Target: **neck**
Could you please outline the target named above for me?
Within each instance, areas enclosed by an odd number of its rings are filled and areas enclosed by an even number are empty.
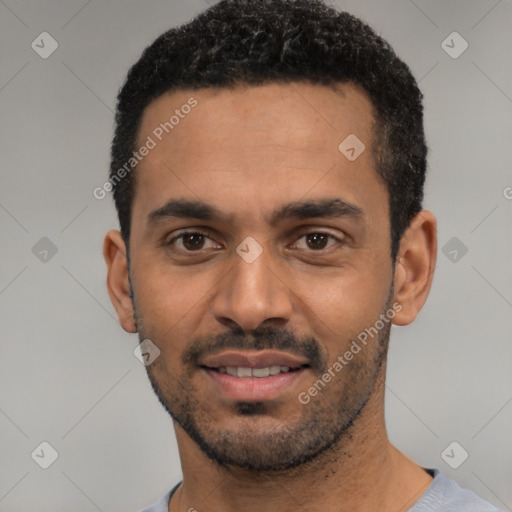
[[[367,512],[376,510],[397,512],[408,510],[427,488],[433,478],[389,443],[385,427],[383,406],[384,398],[384,381],[382,377],[377,384],[377,388],[352,426],[335,445],[308,463],[289,470],[267,474],[236,468],[225,469],[209,459],[176,423],[175,427],[182,464],[183,482],[172,498],[169,508],[172,512],[196,510],[200,512],[229,512],[233,511],[258,512],[264,507],[267,512],[294,512],[298,509],[327,512]]]

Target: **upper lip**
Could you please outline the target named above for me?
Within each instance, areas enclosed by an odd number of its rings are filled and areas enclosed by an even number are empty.
[[[200,361],[200,365],[211,368],[228,367],[236,367],[263,368],[275,366],[287,366],[293,369],[306,365],[307,361],[291,354],[272,350],[252,351],[237,351],[229,350],[218,354],[205,357]]]

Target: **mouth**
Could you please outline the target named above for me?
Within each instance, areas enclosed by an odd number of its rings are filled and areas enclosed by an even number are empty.
[[[238,352],[230,351],[205,358],[200,366],[208,378],[209,383],[222,397],[237,401],[265,401],[274,399],[291,390],[306,372],[310,365],[306,361],[287,353],[271,351],[247,352]]]
[[[286,373],[299,371],[302,368],[310,367],[307,365],[302,365],[296,369],[285,365],[277,365],[274,366],[259,368],[242,367],[228,366],[223,366],[216,368],[202,367],[222,374],[226,374],[234,377],[243,378],[264,378],[281,374]]]

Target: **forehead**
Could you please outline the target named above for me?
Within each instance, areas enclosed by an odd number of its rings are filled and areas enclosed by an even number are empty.
[[[222,150],[249,149],[264,142],[277,146],[281,144],[298,149],[324,147],[332,138],[334,142],[349,128],[361,138],[369,139],[373,123],[372,104],[364,91],[350,83],[327,86],[298,82],[285,83],[273,83],[259,86],[241,85],[231,88],[210,88],[195,90],[179,90],[165,93],[150,103],[144,112],[139,133],[139,142],[143,142],[144,136],[157,131],[161,124],[171,121],[172,127],[167,134],[164,130],[161,136],[172,135],[174,151],[188,150],[180,142],[189,142],[190,131],[194,131],[194,145],[202,148],[202,143],[222,142]],[[198,104],[192,108],[187,107],[193,100]],[[230,132],[231,137],[226,140],[224,134]],[[326,134],[329,140],[322,140]],[[210,131],[214,126],[218,130]]]
[[[337,191],[343,192],[345,201],[355,203],[369,199],[372,194],[385,192],[375,171],[371,150],[374,121],[372,104],[364,92],[352,84],[338,84],[332,87],[297,82],[291,83],[175,91],[164,94],[152,102],[145,110],[140,128],[137,148],[146,145],[150,139],[153,147],[137,166],[134,213],[136,202],[143,212],[164,204],[173,197],[200,200],[226,207],[244,206],[272,208],[286,196],[287,201],[300,199],[307,195],[312,197],[338,196]],[[355,161],[347,157],[345,140],[356,141],[356,151],[365,148]]]

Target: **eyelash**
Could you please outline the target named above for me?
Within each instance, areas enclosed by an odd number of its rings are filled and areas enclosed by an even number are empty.
[[[211,237],[207,233],[197,230],[193,230],[189,231],[184,231],[182,232],[165,243],[166,246],[172,246],[174,242],[180,239],[182,240],[185,236],[190,235],[200,235],[213,241]],[[336,237],[330,233],[323,231],[309,231],[301,234],[297,239],[297,241],[309,235],[319,234],[327,236],[328,238],[337,242],[338,243],[344,243],[337,237]],[[326,248],[320,249],[309,249],[310,252],[320,253],[328,251],[332,246]],[[204,249],[200,249],[196,251],[193,251],[185,249],[179,249],[187,253],[193,254],[194,253],[201,253]]]

